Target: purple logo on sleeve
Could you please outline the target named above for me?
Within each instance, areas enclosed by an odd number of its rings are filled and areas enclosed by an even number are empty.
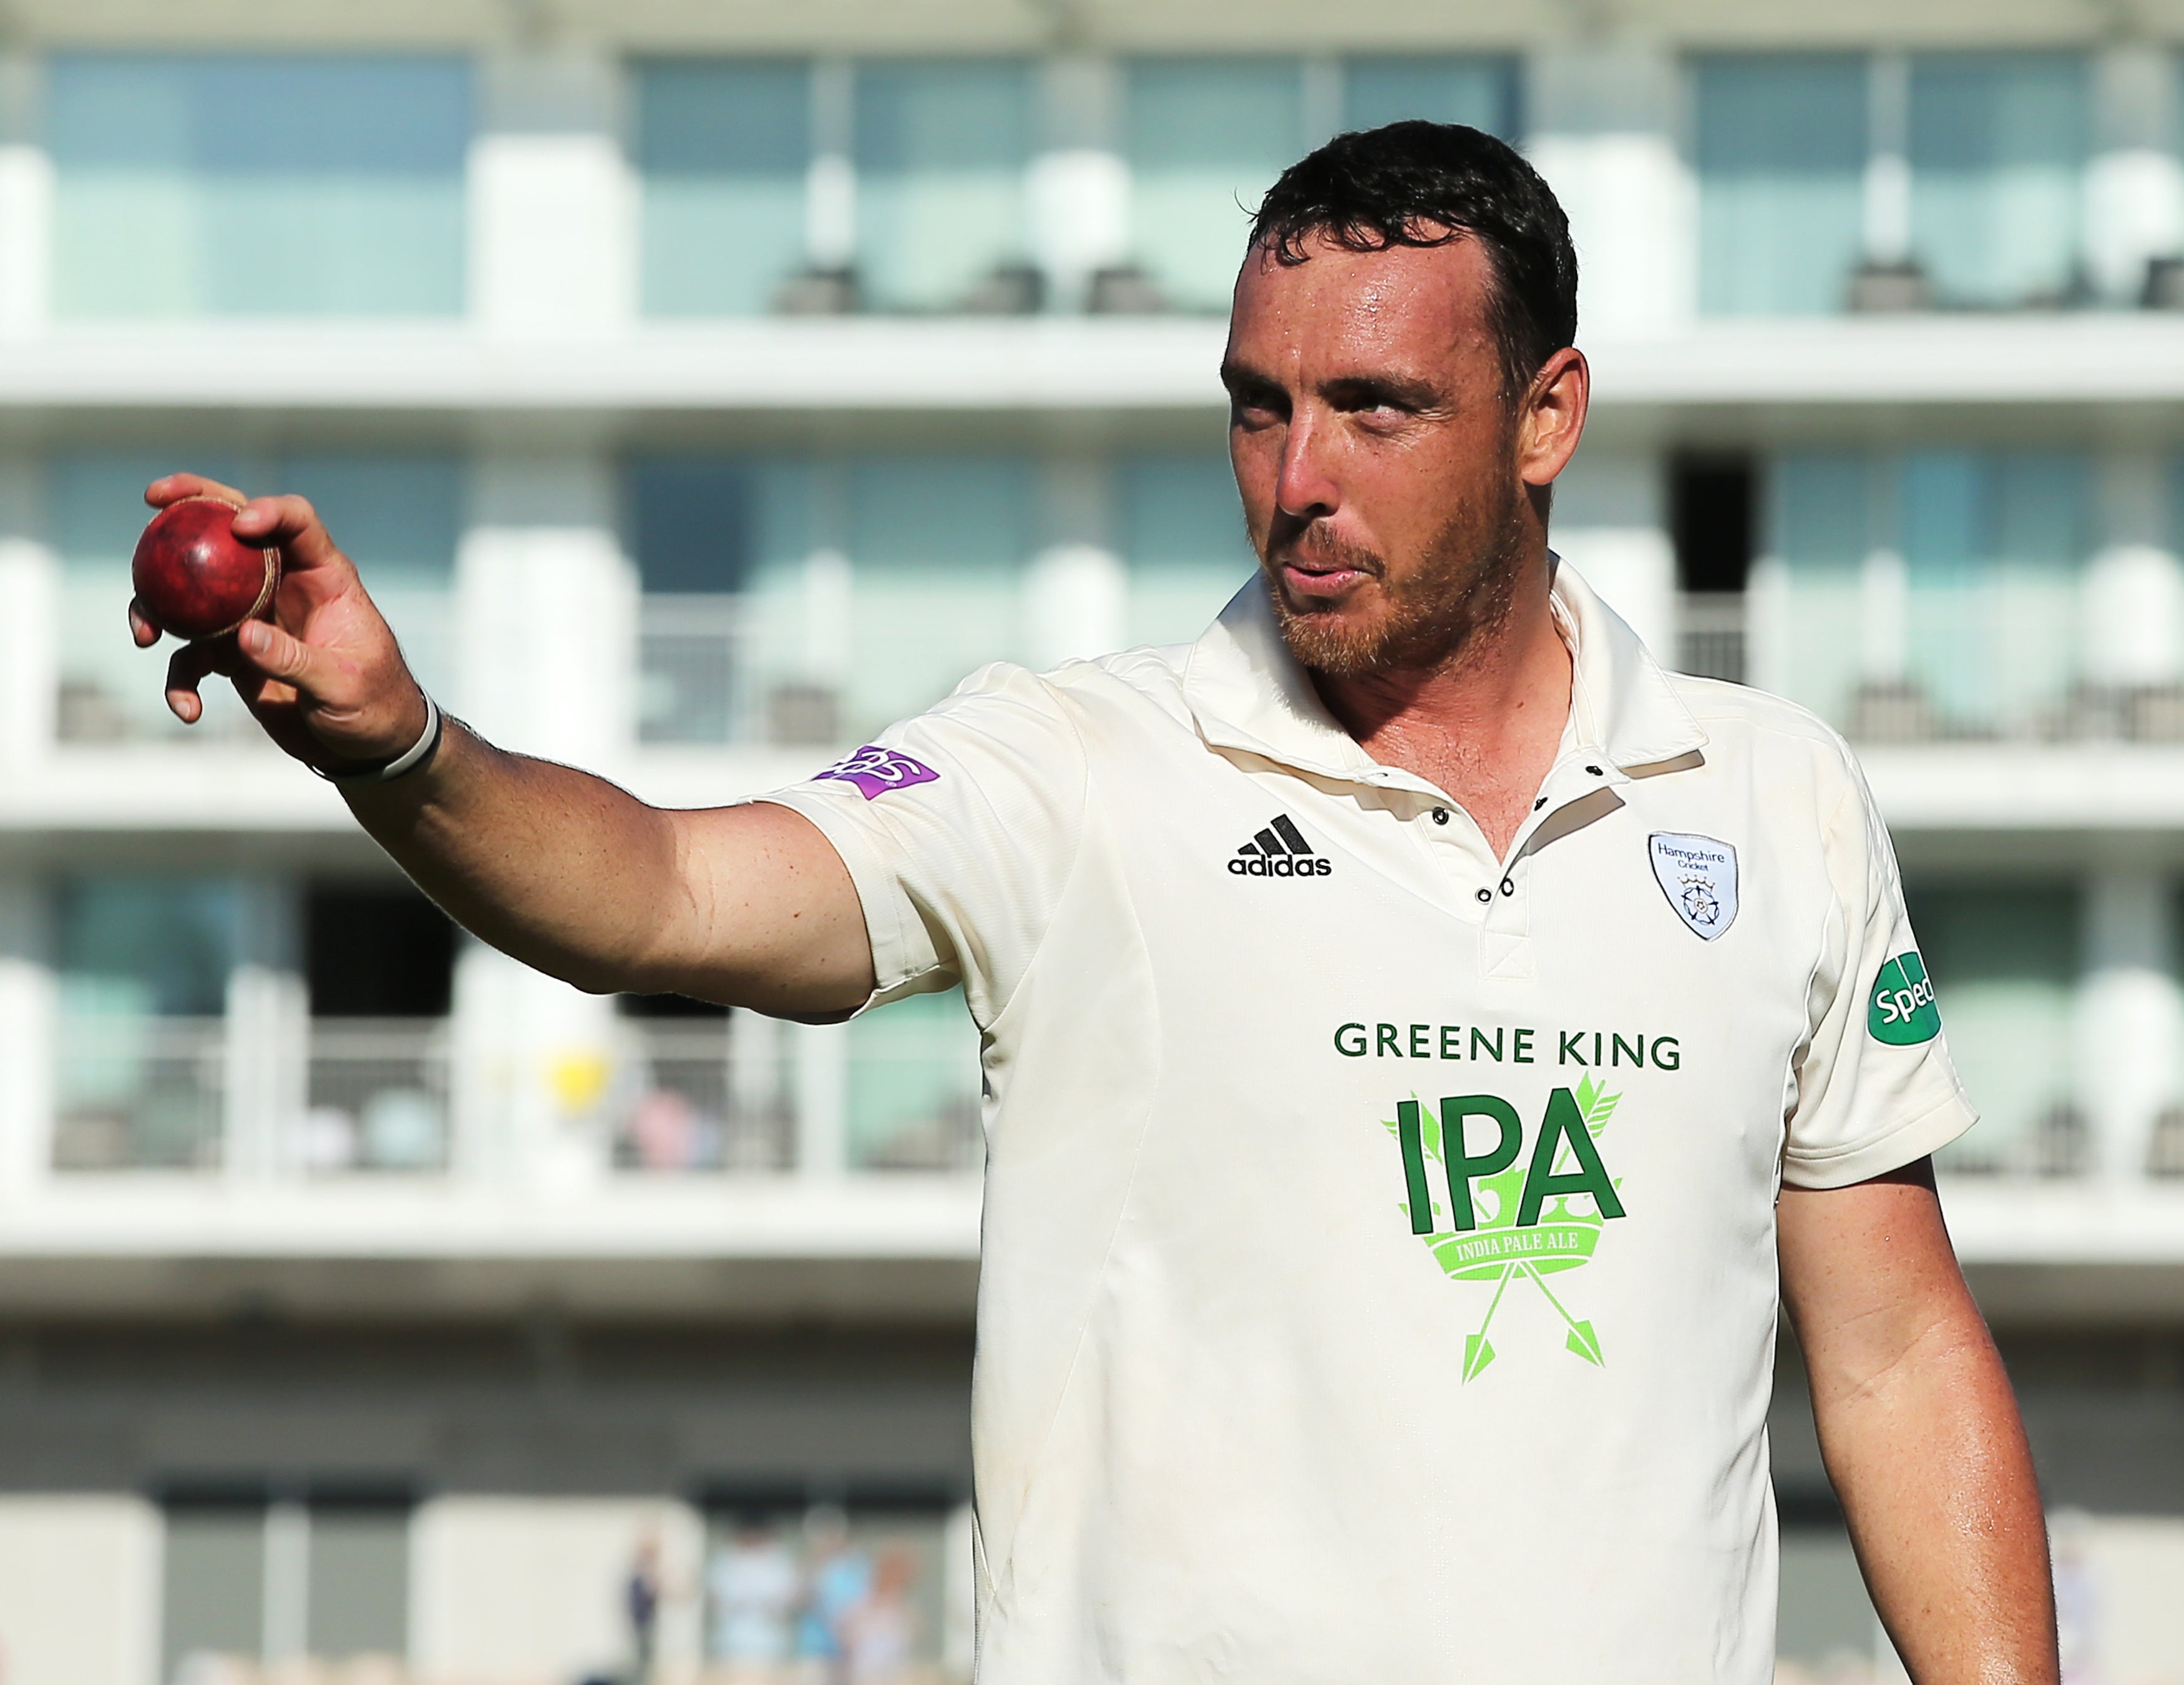
[[[866,745],[832,767],[815,775],[816,778],[840,780],[855,784],[868,801],[888,791],[901,789],[938,780],[939,773],[902,751],[878,745]]]

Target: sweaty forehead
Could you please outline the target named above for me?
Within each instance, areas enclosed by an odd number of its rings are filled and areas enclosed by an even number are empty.
[[[1232,359],[1271,372],[1279,365],[1359,359],[1396,363],[1418,371],[1493,354],[1489,307],[1492,277],[1489,259],[1475,242],[1464,237],[1435,247],[1396,246],[1373,252],[1352,252],[1315,235],[1304,241],[1305,262],[1284,265],[1265,247],[1255,248],[1246,259],[1235,288],[1229,345]]]

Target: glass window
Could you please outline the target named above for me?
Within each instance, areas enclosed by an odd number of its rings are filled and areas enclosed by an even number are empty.
[[[1867,70],[1864,60],[1849,55],[1720,57],[1700,59],[1695,70],[1696,146],[1700,202],[1700,299],[1702,310],[1720,315],[1822,314],[1841,310],[1863,241],[1863,183],[1867,144]]]
[[[884,310],[932,310],[958,307],[996,269],[1025,261],[1024,174],[1029,154],[1031,104],[1028,70],[1018,63],[862,64],[857,72],[855,125],[860,282],[866,301]]]
[[[642,281],[644,310],[656,315],[753,315],[766,310],[780,283],[803,266],[805,250],[805,193],[811,150],[811,72],[806,64],[774,63],[651,64],[638,71],[638,159],[643,182]]]
[[[1252,215],[1279,174],[1306,151],[1301,68],[1295,60],[1203,60],[1143,61],[1128,71],[1126,148],[1132,174],[1134,258],[1173,306],[1188,311],[1226,312]]]
[[[1945,1153],[1944,1162],[1990,1168],[2033,1168],[2042,1162],[2040,1133],[2053,1127],[2072,1100],[2070,1026],[2072,996],[2081,968],[2081,897],[2069,884],[2032,883],[1911,885],[1906,898],[1922,956],[1935,985],[1950,1053],[1982,1120],[1981,1125]]]
[[[314,1503],[309,1507],[304,1631],[309,1654],[334,1662],[366,1657],[402,1659],[408,1651],[410,1508],[404,1503],[370,1500]]]
[[[1908,589],[1906,642],[1908,670],[1947,728],[1975,734],[2033,730],[2052,723],[2072,680],[2079,571],[2088,523],[2086,464],[2069,452],[1914,452],[1902,465],[1898,494],[1901,543]]]
[[[239,1498],[171,1501],[165,1506],[161,1629],[164,1680],[184,1680],[256,1671],[270,1649],[284,1654],[293,1646],[313,1661],[338,1663],[368,1658],[397,1667],[407,1654],[410,1505],[400,1499],[274,1504]]]
[[[224,1096],[222,1020],[229,976],[237,956],[239,913],[234,884],[223,879],[85,878],[63,884],[56,906],[59,1006],[54,1163],[63,1169],[209,1167],[220,1158]]]
[[[237,908],[233,884],[218,879],[75,879],[64,885],[58,903],[58,952],[63,1004],[67,1011],[113,1015],[219,1016],[223,1011],[228,974],[235,953]]]
[[[259,1656],[263,1642],[265,1580],[265,1514],[262,1504],[170,1504],[165,1515],[161,1634],[164,1656],[161,1678],[171,1681],[196,1677],[217,1658]]]
[[[855,578],[848,683],[851,735],[861,739],[891,721],[921,711],[950,693],[967,676],[985,663],[1020,656],[1024,565],[1030,549],[1032,478],[1028,464],[1017,457],[964,456],[855,458],[844,475],[849,555]]]
[[[941,994],[914,995],[852,1022],[850,1027],[847,1150],[853,1169],[973,1169],[979,1163],[981,1076],[978,1035],[959,988]]]
[[[1918,56],[1911,70],[1909,126],[1913,246],[1940,299],[1990,307],[2063,301],[2078,283],[2081,176],[2086,153],[2086,80],[2084,59],[2073,54],[1986,53]]]
[[[721,742],[755,737],[799,743],[833,742],[838,713],[838,667],[828,652],[847,636],[845,591],[814,587],[811,523],[813,503],[810,469],[801,461],[692,454],[649,456],[632,460],[625,480],[632,544],[643,584],[639,728],[642,741]],[[838,555],[818,568],[831,577],[844,572]]]
[[[468,69],[459,58],[60,54],[50,65],[47,137],[56,171],[54,304],[65,316],[182,316],[211,315],[447,315],[463,309],[465,230],[464,174],[471,124]],[[246,231],[274,229],[279,237],[252,237]]]
[[[1122,539],[1129,569],[1129,642],[1165,644],[1195,641],[1241,585],[1254,575],[1256,565],[1244,528],[1234,478],[1225,455],[1136,455],[1120,465]]]
[[[1778,673],[1770,675],[1787,695],[1841,725],[1850,722],[1862,672],[1864,635],[1864,565],[1872,543],[1872,469],[1865,456],[1836,453],[1790,453],[1776,460],[1769,476],[1769,553],[1780,565],[1786,594]]]
[[[1343,124],[1348,129],[1368,129],[1408,119],[1467,125],[1513,141],[1518,136],[1515,67],[1507,59],[1490,58],[1359,58],[1346,65]]]

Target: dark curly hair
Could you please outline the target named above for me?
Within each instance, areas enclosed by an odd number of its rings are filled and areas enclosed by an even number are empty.
[[[1574,341],[1577,321],[1577,264],[1564,212],[1546,183],[1513,148],[1481,131],[1464,126],[1407,120],[1336,137],[1285,170],[1264,197],[1253,220],[1251,244],[1266,247],[1284,265],[1306,261],[1304,241],[1315,233],[1351,252],[1371,252],[1395,246],[1435,247],[1468,237],[1476,240],[1490,262],[1495,282],[1490,309],[1507,401],[1514,401],[1550,355]]]

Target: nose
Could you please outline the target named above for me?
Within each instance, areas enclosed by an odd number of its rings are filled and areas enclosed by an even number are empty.
[[[1331,514],[1340,505],[1340,487],[1329,471],[1323,441],[1326,433],[1317,416],[1301,405],[1294,414],[1284,438],[1276,488],[1276,504],[1281,513],[1295,520],[1306,521]]]

